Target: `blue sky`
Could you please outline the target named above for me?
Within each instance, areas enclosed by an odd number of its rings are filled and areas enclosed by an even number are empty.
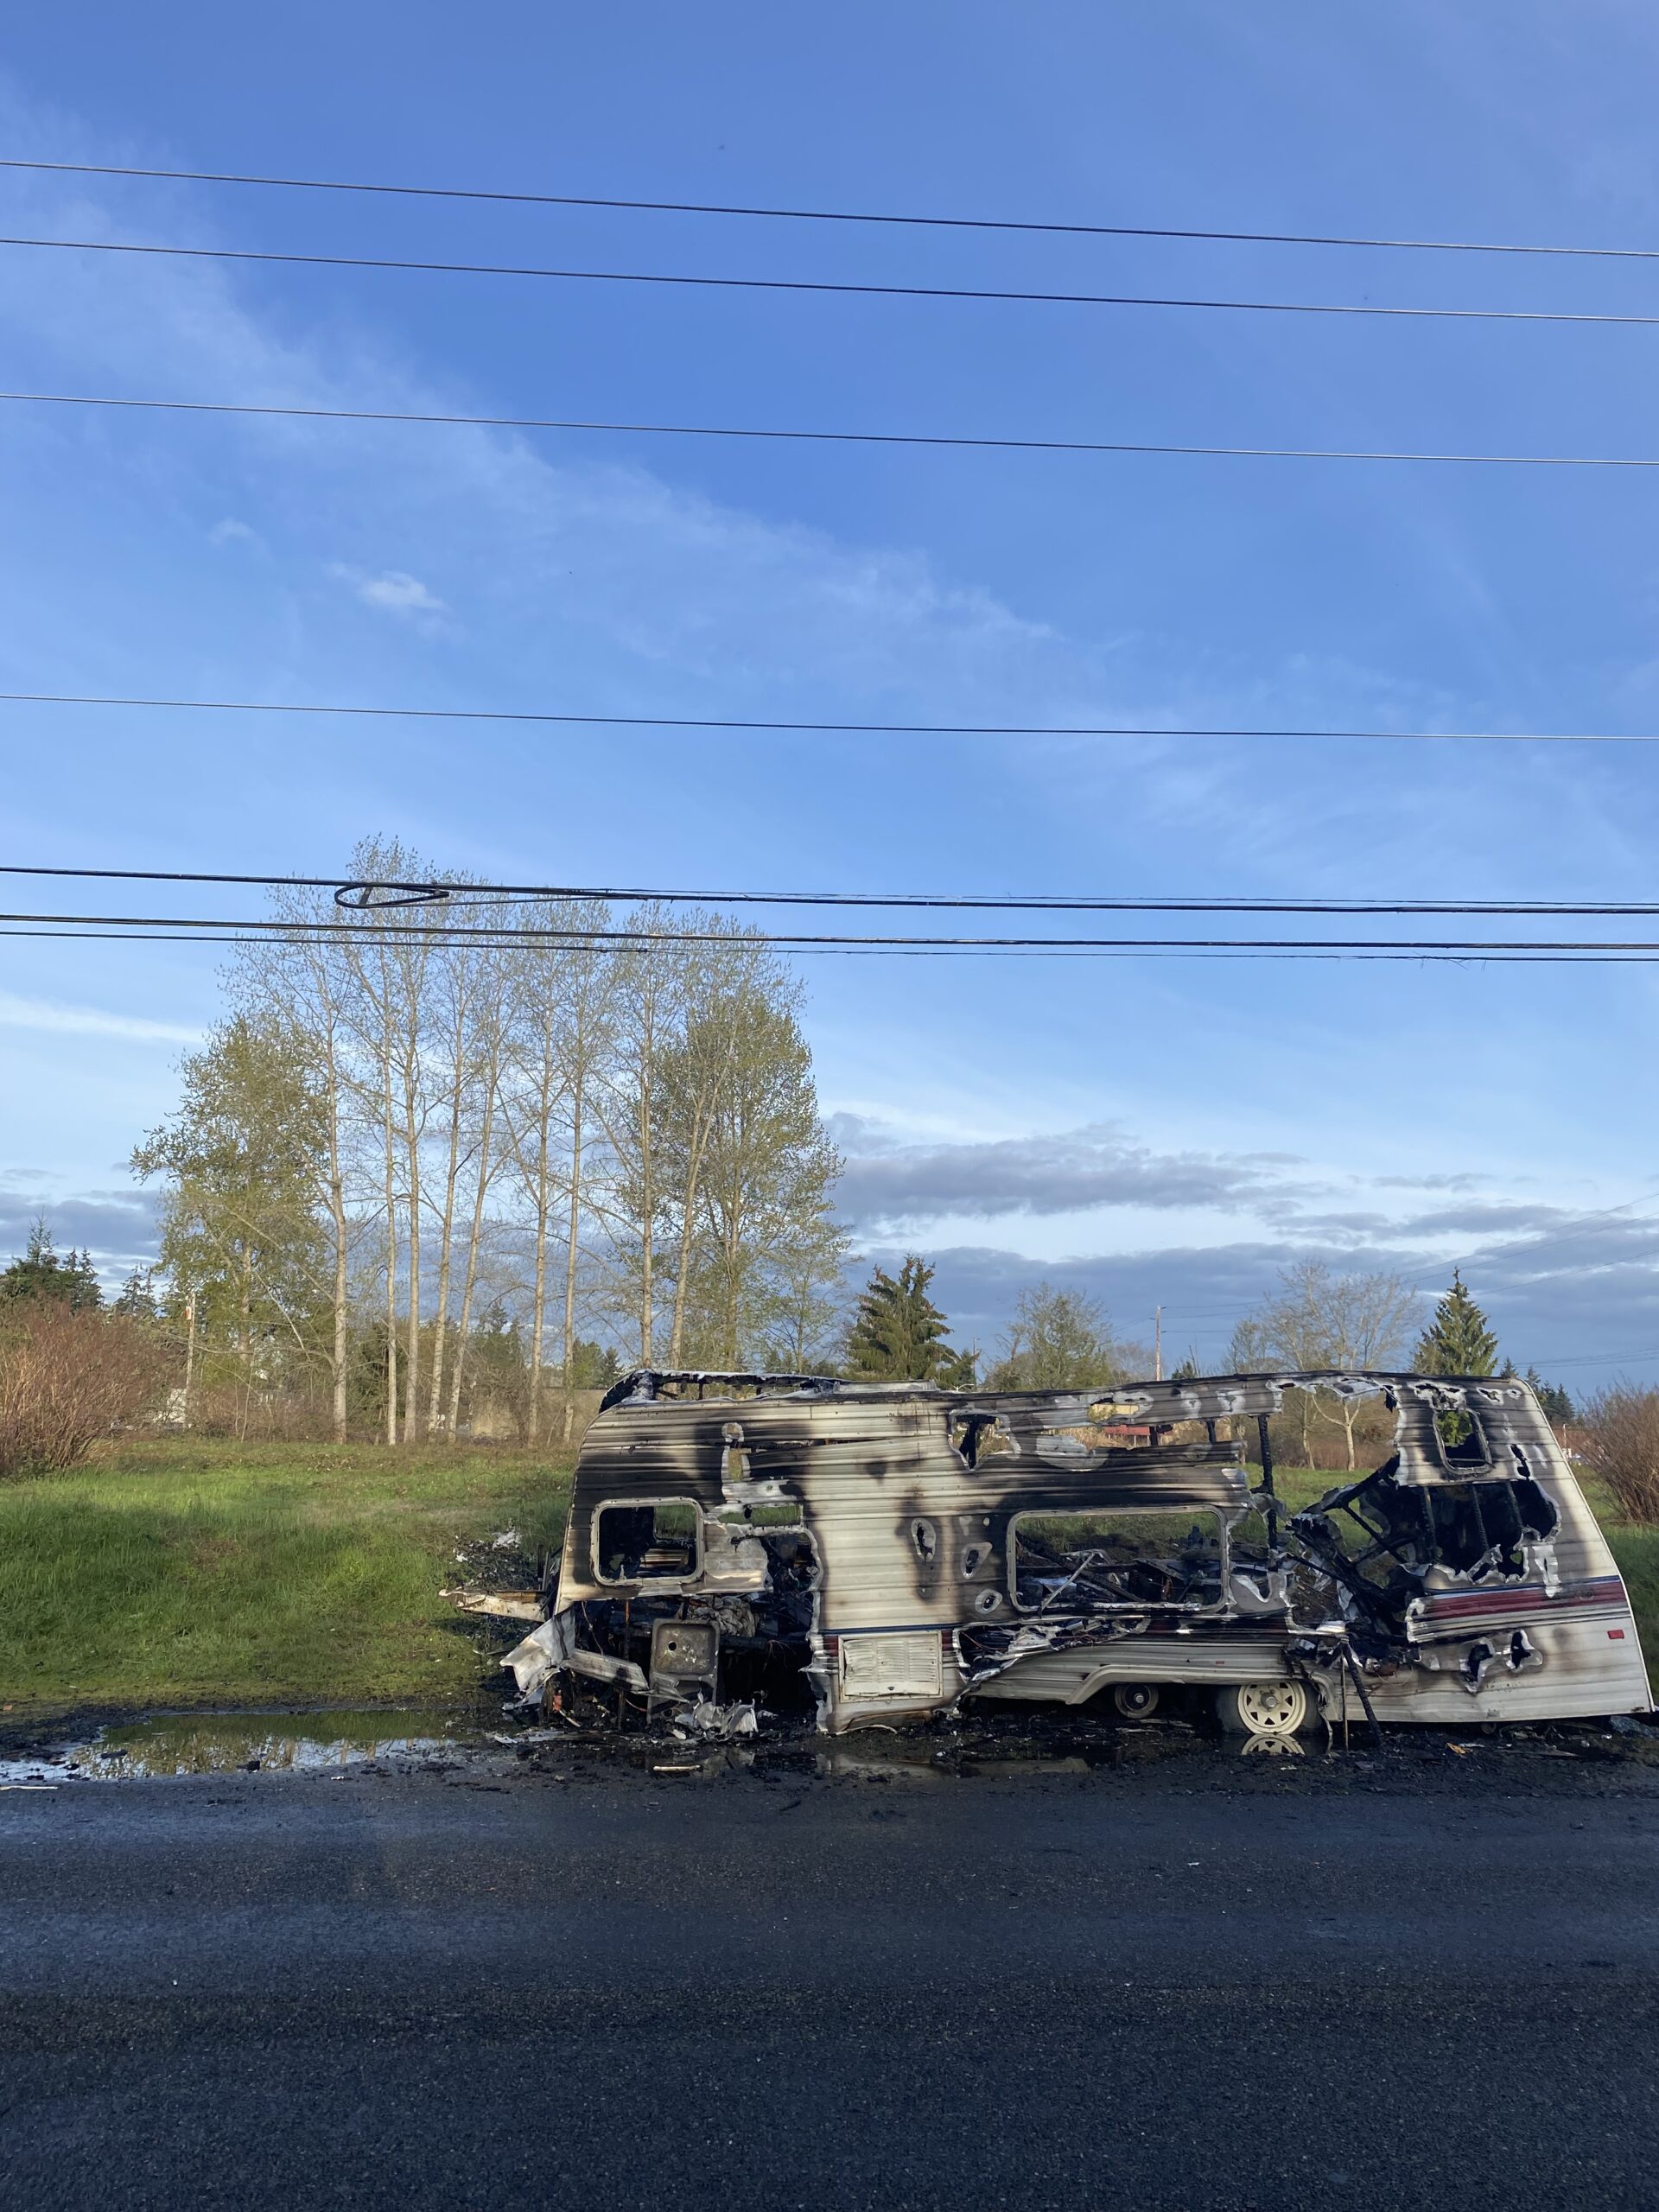
[[[889,451],[119,415],[0,404],[0,689],[861,719],[1630,729],[1659,728],[1659,483],[1641,474]],[[1659,244],[1659,22],[1636,5],[989,7],[451,9],[293,5],[268,18],[203,6],[37,11],[11,26],[0,86],[0,149],[16,156],[544,190],[1209,227]],[[1041,1274],[1094,1289],[1124,1333],[1145,1336],[1153,1304],[1206,1362],[1287,1256],[1396,1269],[1432,1290],[1460,1262],[1514,1353],[1580,1383],[1659,1370],[1659,1154],[1652,1137],[1657,971],[1195,962],[814,962],[808,1021],[862,1249],[925,1250],[962,1332],[994,1344],[1014,1291]],[[441,863],[511,878],[737,888],[1652,897],[1659,761],[1648,749],[523,732],[3,708],[7,855],[67,864],[326,871],[365,833],[397,834]],[[0,249],[7,388],[369,407],[1203,442],[1659,453],[1659,332],[812,297],[218,264]],[[1624,264],[940,233],[315,195],[0,173],[4,232],[289,250],[948,284],[1656,311],[1659,270]],[[0,946],[0,1246],[41,1207],[118,1266],[143,1243],[122,1160],[171,1102],[177,1053],[216,1012],[210,952],[14,942]]]

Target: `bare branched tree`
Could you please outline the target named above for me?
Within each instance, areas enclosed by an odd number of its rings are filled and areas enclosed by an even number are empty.
[[[1304,1260],[1281,1271],[1280,1290],[1235,1332],[1233,1351],[1237,1371],[1278,1367],[1301,1370],[1388,1369],[1396,1362],[1418,1319],[1419,1294],[1399,1277],[1386,1272],[1334,1274],[1322,1262]],[[1356,1428],[1363,1401],[1351,1394],[1302,1392],[1300,1404],[1304,1457],[1310,1458],[1311,1424],[1321,1418],[1337,1422],[1344,1430],[1348,1468],[1357,1466]]]

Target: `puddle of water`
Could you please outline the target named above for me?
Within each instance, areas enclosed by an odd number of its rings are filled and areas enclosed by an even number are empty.
[[[967,1778],[1184,1766],[1213,1771],[1219,1761],[1282,1759],[1315,1766],[1341,1749],[1317,1733],[1294,1738],[1215,1739],[1174,1721],[963,1727],[959,1732],[871,1731],[832,1739],[791,1728],[740,1745],[688,1745],[662,1734],[580,1734],[547,1728],[489,1729],[454,1713],[411,1710],[171,1714],[114,1725],[29,1757],[0,1757],[0,1793],[51,1789],[70,1783],[270,1771],[317,1775],[378,1765],[404,1771],[525,1758],[555,1768],[615,1762],[679,1780],[714,1779],[756,1769],[779,1777],[950,1783]],[[1442,1765],[1491,1765],[1497,1758],[1648,1758],[1659,1764],[1659,1731],[1634,1745],[1590,1726],[1546,1742],[1522,1731],[1506,1738],[1478,1739],[1424,1729],[1389,1731],[1389,1757]],[[1369,1741],[1355,1740],[1352,1751],[1369,1755]]]
[[[1205,1770],[1236,1758],[1323,1760],[1326,1749],[1319,1738],[1218,1739],[1154,1725],[1026,1735],[1008,1733],[940,1739],[924,1732],[853,1732],[836,1739],[810,1736],[716,1749],[667,1745],[660,1739],[615,1738],[601,1743],[562,1745],[582,1757],[617,1759],[657,1776],[709,1779],[753,1769],[775,1777],[880,1782],[931,1783],[944,1787],[968,1779],[1088,1775],[1096,1770],[1146,1767],[1183,1762]]]
[[[260,1770],[310,1773],[336,1771],[378,1761],[416,1764],[456,1753],[476,1740],[477,1731],[442,1713],[415,1711],[171,1715],[107,1726],[86,1741],[58,1746],[41,1757],[0,1758],[0,1789],[16,1789],[77,1779],[135,1779]]]

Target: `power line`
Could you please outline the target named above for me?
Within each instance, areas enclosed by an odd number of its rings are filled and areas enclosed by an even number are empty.
[[[1481,944],[1465,949],[1366,947],[1344,950],[1315,941],[1277,945],[1255,941],[1122,940],[1118,946],[1072,940],[1033,940],[1025,945],[987,940],[941,941],[774,939],[747,932],[746,941],[789,951],[792,957],[1080,959],[1088,960],[1253,960],[1439,964],[1482,968],[1503,965],[1659,966],[1659,946],[1649,954],[1605,948],[1582,953],[1557,951],[1544,944],[1516,953]],[[273,940],[251,932],[247,924],[209,925],[180,931],[133,918],[114,930],[69,925],[14,926],[0,917],[0,938],[127,944],[167,943],[232,947]],[[458,932],[451,926],[417,932],[429,944],[443,945],[458,940],[501,944],[500,931]],[[585,939],[559,947],[569,957],[603,956],[614,947]],[[684,941],[653,934],[624,932],[620,941],[635,945]],[[285,925],[285,942],[310,942],[306,925]]]
[[[1559,954],[1545,951],[1521,956],[1483,950],[1478,952],[1388,951],[1345,952],[1308,948],[1281,951],[1254,946],[1231,950],[1198,947],[1167,951],[1137,943],[1121,951],[1092,950],[1057,940],[1040,950],[1020,951],[972,944],[955,949],[941,946],[791,944],[791,957],[885,958],[888,957],[1119,960],[1143,959],[1253,960],[1440,964],[1483,968],[1501,965],[1659,965],[1659,955]],[[260,941],[245,935],[178,932],[134,927],[114,931],[54,927],[14,927],[0,923],[0,938],[134,944],[162,943],[232,947]],[[563,948],[569,957],[603,954],[611,948],[578,944]],[[444,931],[428,932],[434,944],[448,942]],[[296,927],[289,935],[302,940],[304,930]],[[631,938],[632,943],[656,941]]]
[[[1364,741],[1524,744],[1659,743],[1659,732],[1537,732],[1395,730],[1377,728],[1114,725],[951,724],[578,713],[469,708],[353,705],[176,698],[156,696],[0,691],[0,702],[155,709],[577,727],[679,729],[807,734],[861,734],[994,737]]]
[[[1659,467],[1659,457],[1440,452],[1371,448],[1319,448],[719,425],[651,423],[225,402],[0,391],[0,402],[224,416],[716,439],[1097,454],[1249,458],[1651,470]]]
[[[1626,1361],[1643,1361],[1659,1358],[1659,1349],[1634,1351],[1613,1354],[1570,1356],[1566,1357],[1547,1355],[1530,1363],[1536,1368],[1551,1371],[1588,1365],[1618,1365]]]
[[[170,168],[3,158],[0,168],[39,172],[180,181],[221,183],[321,192],[631,212],[669,213],[794,221],[1071,236],[1351,248],[1373,250],[1646,261],[1659,258],[1659,249],[1614,247],[1116,225],[620,198],[401,183],[327,180]]]
[[[1346,317],[1652,327],[1659,324],[1659,315],[1211,298],[1200,296],[1127,295],[606,270],[197,246],[128,241],[54,238],[0,235],[0,246],[262,264],[720,289],[1018,303],[1166,308]]]
[[[1635,917],[1659,915],[1659,900],[1490,900],[1351,898],[1274,899],[1251,895],[1137,897],[1056,894],[733,891],[538,883],[483,883],[430,878],[357,880],[334,875],[265,874],[175,870],[56,867],[13,862],[0,864],[0,874],[60,880],[207,885],[222,887],[328,890],[344,912],[385,912],[388,906],[423,905],[471,909],[504,899],[601,904],[803,906],[829,908],[1406,916],[1420,914],[1526,917]]]
[[[1300,951],[1470,957],[1558,955],[1659,958],[1659,941],[1157,938],[982,938],[749,931],[745,940],[779,950],[851,947],[959,951],[1230,951],[1259,955]],[[630,929],[545,925],[468,925],[382,920],[374,908],[359,910],[376,918],[335,922],[310,918],[297,923],[276,918],[213,918],[0,912],[0,925],[119,930],[149,928],[187,933],[233,931],[254,942],[302,937],[308,939],[359,937],[366,933],[397,941],[492,942],[586,946],[732,943],[732,931],[716,929]]]

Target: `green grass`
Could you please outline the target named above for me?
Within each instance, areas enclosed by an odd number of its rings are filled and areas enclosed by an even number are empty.
[[[4,1726],[82,1709],[260,1706],[467,1707],[491,1681],[502,1630],[457,1614],[437,1592],[462,1574],[454,1550],[512,1526],[531,1554],[561,1540],[571,1478],[568,1453],[429,1448],[393,1452],[377,1446],[257,1446],[194,1440],[125,1446],[69,1475],[0,1486],[0,1701]],[[1659,1662],[1659,1529],[1624,1525],[1597,1484],[1584,1484],[1627,1582],[1645,1651]],[[1291,1510],[1310,1503],[1343,1478],[1305,1470],[1279,1469],[1275,1486]]]
[[[390,1452],[373,1446],[246,1446],[194,1441],[128,1446],[69,1475],[0,1486],[0,1701],[13,1707],[9,1721],[86,1707],[308,1703],[446,1705],[472,1700],[488,1675],[487,1631],[454,1611],[437,1592],[461,1575],[455,1548],[512,1526],[530,1552],[559,1541],[569,1490],[569,1455],[480,1450]]]

